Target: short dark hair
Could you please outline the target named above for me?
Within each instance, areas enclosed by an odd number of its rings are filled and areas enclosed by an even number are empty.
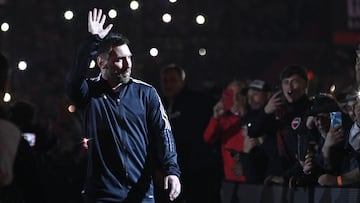
[[[105,53],[109,53],[113,47],[115,47],[120,46],[125,44],[129,44],[130,42],[124,35],[117,33],[110,32],[105,38],[104,38],[99,47],[98,51],[98,55],[100,55]]]
[[[280,80],[282,81],[283,79],[291,77],[293,75],[297,75],[304,79],[306,82],[308,81],[307,70],[305,67],[297,64],[293,64],[293,65],[286,66],[280,74]]]
[[[4,91],[5,87],[6,84],[5,84],[8,78],[9,69],[9,65],[7,60],[5,56],[0,52],[0,91]]]
[[[179,77],[184,81],[186,78],[186,74],[183,68],[176,64],[172,63],[167,65],[161,70],[161,74],[166,73],[164,72],[170,71],[172,70],[176,72]]]

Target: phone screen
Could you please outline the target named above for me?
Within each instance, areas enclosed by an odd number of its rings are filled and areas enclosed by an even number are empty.
[[[31,147],[35,146],[36,140],[36,135],[33,133],[26,132],[22,134],[22,135],[27,142],[28,142]]]
[[[331,123],[331,127],[333,128],[337,125],[342,125],[342,113],[340,112],[332,112],[330,113]]]

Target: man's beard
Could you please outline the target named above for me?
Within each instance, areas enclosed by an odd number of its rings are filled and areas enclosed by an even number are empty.
[[[119,83],[123,83],[125,84],[129,82],[130,78],[130,73],[127,72],[129,71],[125,71],[125,72],[120,74],[118,73],[114,73],[114,74],[116,78]]]

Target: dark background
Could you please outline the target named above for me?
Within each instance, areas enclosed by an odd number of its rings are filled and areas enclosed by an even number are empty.
[[[187,72],[188,85],[192,88],[217,95],[228,81],[235,79],[246,80],[257,78],[266,80],[273,85],[277,84],[279,72],[288,64],[301,64],[307,67],[313,74],[310,84],[310,95],[320,92],[328,92],[331,85],[336,84],[338,91],[354,81],[355,52],[360,38],[360,0],[179,0],[175,3],[170,3],[166,0],[141,0],[139,10],[131,11],[127,0],[0,0],[0,23],[7,22],[11,25],[8,32],[0,32],[0,50],[8,57],[11,70],[9,88],[12,98],[10,105],[18,101],[30,101],[37,110],[36,121],[36,144],[34,149],[39,157],[41,169],[39,173],[46,187],[39,192],[53,203],[62,202],[80,202],[86,159],[86,151],[82,142],[83,135],[77,115],[68,112],[67,107],[71,104],[65,94],[65,77],[74,60],[75,53],[80,43],[87,35],[87,12],[95,6],[107,11],[111,8],[117,9],[118,15],[116,19],[107,19],[114,25],[114,30],[123,33],[130,39],[134,62],[133,76],[154,85],[159,90],[159,73],[162,67],[169,63],[176,63],[182,66]],[[195,17],[198,13],[206,16],[206,24],[198,26],[195,22]],[[172,21],[169,25],[162,22],[161,16],[166,12],[172,14]],[[17,65],[20,60],[25,60],[29,67],[24,71],[17,70]],[[67,9],[74,11],[74,18],[67,22],[63,16]],[[148,50],[155,46],[160,50],[157,57],[150,56]],[[199,56],[198,50],[203,47],[207,49],[207,56]],[[95,75],[99,72],[93,68],[90,73]],[[32,167],[21,167],[26,170]]]
[[[284,66],[295,63],[304,65],[315,74],[311,82],[310,93],[327,92],[332,83],[336,83],[339,90],[354,80],[355,51],[359,37],[357,33],[359,26],[357,14],[350,16],[349,4],[356,8],[359,3],[355,0],[225,0],[221,1],[209,0],[178,0],[175,4],[164,0],[139,1],[140,5],[139,10],[131,11],[127,0],[108,1],[68,0],[2,0],[0,7],[0,23],[8,22],[11,29],[7,32],[0,32],[0,49],[8,57],[12,70],[10,88],[13,102],[20,100],[28,100],[37,105],[39,116],[57,120],[70,103],[65,95],[65,76],[72,64],[77,47],[87,34],[87,12],[94,7],[103,8],[106,12],[111,8],[115,8],[118,12],[116,19],[108,19],[108,23],[115,23],[114,30],[125,34],[130,40],[134,58],[133,76],[159,87],[159,71],[165,65],[171,62],[179,64],[187,71],[188,84],[192,88],[207,91],[218,91],[229,81],[233,79],[247,80],[260,77],[274,85],[277,81],[279,73]],[[198,26],[195,22],[195,16],[200,13],[206,15],[206,24]],[[161,17],[164,12],[172,13],[172,21],[169,25],[162,22]],[[67,22],[63,17],[63,12],[70,8],[74,13],[74,18]],[[25,60],[28,64],[28,69],[22,72],[16,68],[19,60]],[[160,54],[156,57],[149,56],[150,47],[157,47]],[[199,56],[198,49],[203,47],[207,49],[207,56]]]

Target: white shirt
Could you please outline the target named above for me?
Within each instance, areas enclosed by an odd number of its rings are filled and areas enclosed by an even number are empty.
[[[357,125],[355,121],[354,124],[353,124],[349,134],[349,143],[353,148],[354,150],[359,151],[360,151],[360,129],[358,125]]]

